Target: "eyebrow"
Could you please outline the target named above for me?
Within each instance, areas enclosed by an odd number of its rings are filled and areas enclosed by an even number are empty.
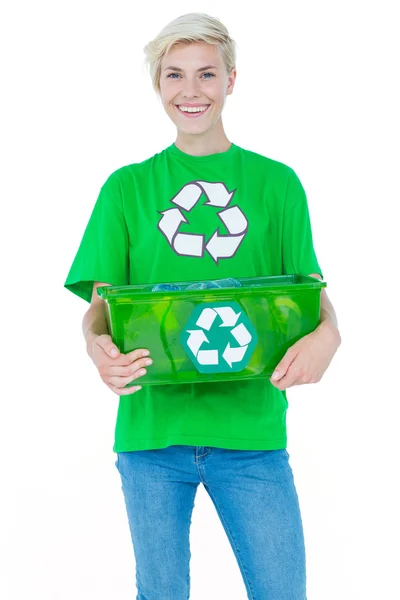
[[[181,72],[183,72],[183,69],[174,66],[170,66],[165,68],[164,67],[164,71],[169,70],[173,70]],[[217,67],[212,65],[208,65],[208,66],[200,68],[196,71],[199,72],[204,71],[210,69],[216,69]]]

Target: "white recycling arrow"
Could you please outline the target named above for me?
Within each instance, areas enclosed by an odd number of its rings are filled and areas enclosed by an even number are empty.
[[[187,211],[191,210],[197,202],[202,194],[202,189],[195,183],[190,183],[185,185],[171,201]]]
[[[204,308],[201,313],[196,323],[199,327],[201,327],[206,330],[209,331],[214,321],[217,316],[217,312],[214,309],[210,308]]]
[[[252,336],[243,323],[241,323],[232,329],[230,333],[234,336],[238,343],[242,346],[246,344],[248,345],[250,342],[252,338]]]
[[[230,234],[239,234],[244,233],[247,228],[248,223],[246,217],[238,206],[234,206],[221,211],[218,214],[219,218],[223,221],[228,230]]]
[[[223,357],[232,369],[232,364],[235,362],[240,362],[243,358],[246,352],[248,346],[235,347],[231,347],[229,341],[223,353]]]
[[[212,182],[198,181],[198,183],[203,189],[208,198],[207,202],[205,202],[205,205],[209,205],[221,207],[226,207],[230,202],[236,190],[229,192],[226,187],[222,182]]]
[[[197,361],[198,359],[199,364],[206,365],[219,364],[218,350],[200,350],[197,356]]]
[[[187,341],[188,347],[196,357],[203,342],[209,343],[208,339],[204,332],[200,329],[198,330],[186,330],[190,334]]]
[[[181,222],[188,222],[184,215],[183,215],[179,209],[175,208],[171,208],[164,211],[159,211],[162,216],[158,225],[159,228],[167,238],[170,243],[175,233],[179,227]]]
[[[203,256],[204,250],[204,235],[178,233],[173,241],[173,247],[179,255],[196,256],[198,257]]]
[[[245,234],[239,235],[240,236],[219,235],[217,230],[206,245],[206,249],[217,263],[219,258],[227,258],[233,256],[237,250]]]
[[[220,316],[222,320],[220,327],[232,327],[236,324],[241,312],[237,313],[236,314],[232,307],[227,306],[225,307],[217,307],[214,309]]]

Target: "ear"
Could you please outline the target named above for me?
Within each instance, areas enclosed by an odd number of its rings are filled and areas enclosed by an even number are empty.
[[[228,95],[232,94],[236,78],[237,72],[235,67],[233,67],[229,76],[228,80],[227,95]]]

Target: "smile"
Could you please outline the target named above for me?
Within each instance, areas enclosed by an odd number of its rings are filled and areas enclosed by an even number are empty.
[[[183,110],[177,105],[175,105],[175,106],[179,112],[179,113],[188,118],[197,118],[206,113],[207,112],[210,105],[208,105],[202,110],[198,110],[191,112]]]

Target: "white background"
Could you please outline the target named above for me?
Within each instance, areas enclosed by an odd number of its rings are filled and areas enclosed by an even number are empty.
[[[183,2],[90,1],[38,2],[15,2],[1,14],[2,125],[1,198],[2,295],[1,492],[1,563],[0,596],[6,600],[132,600],[135,596],[133,550],[112,446],[118,398],[104,385],[86,353],[80,322],[89,305],[62,287],[101,186],[113,169],[146,159],[175,141],[176,131],[152,89],[150,77],[143,66],[143,48],[171,19],[196,9],[220,18],[238,44],[237,80],[222,117],[229,141],[288,164],[297,172],[307,192],[317,255],[338,317],[343,343],[320,383],[289,389],[288,446],[302,510],[308,558],[308,600],[393,600],[400,599],[398,490],[399,348],[399,156],[398,31],[393,2],[311,1]],[[199,485],[191,529],[191,599],[196,600],[245,600],[246,592],[232,550],[205,489]]]

